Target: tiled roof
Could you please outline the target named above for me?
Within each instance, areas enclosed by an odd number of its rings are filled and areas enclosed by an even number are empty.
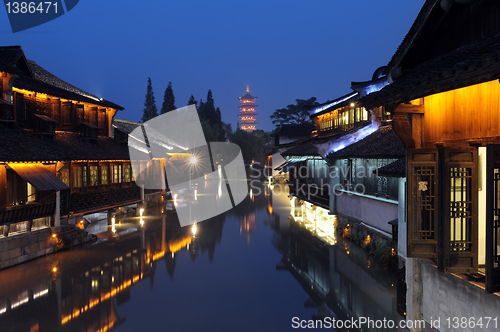
[[[27,62],[30,69],[33,74],[34,78],[23,76],[16,78],[13,85],[18,88],[47,94],[67,99],[85,102],[107,107],[123,110],[123,107],[95,96],[76,87],[60,79],[43,68],[38,65],[33,61],[28,60]]]
[[[112,122],[112,127],[118,129],[123,132],[127,133],[131,133],[134,129],[140,125],[142,123],[119,119],[114,118]]]
[[[97,140],[93,142],[81,138],[79,133],[69,132],[56,132],[56,136],[54,141],[47,141],[48,144],[53,145],[55,149],[61,150],[70,160],[130,160],[128,146],[125,144],[121,144],[116,142],[111,138],[103,136],[99,136]]]
[[[22,70],[16,66],[20,58],[24,56],[21,46],[9,46],[7,47],[0,47],[0,70],[16,74],[21,74]]]
[[[270,135],[273,136],[286,136],[299,137],[310,136],[312,132],[312,131],[316,130],[316,126],[314,124],[310,123],[305,123],[307,124],[284,124],[272,134]]]
[[[379,176],[392,177],[406,177],[406,158],[400,158],[400,159],[382,167],[377,170],[373,171],[376,172]]]
[[[65,159],[63,154],[59,149],[55,149],[51,146],[22,129],[18,128],[11,129],[0,124],[0,141],[4,142],[4,144],[0,144],[0,161],[5,162],[39,161],[60,161]]]
[[[429,95],[477,84],[500,78],[500,34],[461,47],[444,55],[424,63],[418,66],[408,74],[390,84],[378,92],[367,95],[361,99],[362,103],[369,108],[385,105],[402,103]]]
[[[339,151],[328,154],[327,158],[341,159],[344,158],[398,158],[406,156],[406,149],[404,144],[394,131],[391,125],[378,128],[378,130],[359,141],[350,145]]]
[[[99,137],[96,141],[92,142],[87,140],[81,139],[79,133],[67,132],[56,132],[55,140],[41,140],[25,130],[16,127],[12,129],[5,126],[0,125],[0,140],[9,143],[4,144],[0,144],[0,161],[7,162],[48,161],[83,160],[129,160],[129,154],[127,145],[122,144],[115,142],[110,137]]]
[[[239,97],[239,100],[253,100],[257,98],[258,97],[253,97],[248,91],[243,97]]]
[[[284,156],[319,156],[318,148],[317,146],[313,144],[311,140],[308,140],[302,143],[301,143],[294,147],[289,149],[282,153],[280,153]]]

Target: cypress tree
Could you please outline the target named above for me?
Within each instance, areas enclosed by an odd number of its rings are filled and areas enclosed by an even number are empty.
[[[198,103],[193,94],[192,93],[188,101],[187,105],[190,106],[188,105],[192,105],[194,104],[197,108],[198,104]]]
[[[169,112],[176,109],[175,104],[175,98],[173,93],[172,84],[173,83],[169,82],[164,94],[164,99],[161,110],[161,114],[163,114],[167,112]]]
[[[142,121],[143,123],[157,116],[158,115],[158,111],[156,106],[154,94],[152,87],[152,83],[150,77],[148,77],[147,93],[146,93],[143,112]]]

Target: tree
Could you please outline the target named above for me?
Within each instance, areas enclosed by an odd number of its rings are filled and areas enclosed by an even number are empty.
[[[161,110],[161,114],[163,114],[167,112],[169,112],[176,109],[175,104],[175,98],[173,93],[172,84],[173,83],[169,82],[164,94],[164,99]]]
[[[198,107],[198,103],[193,94],[192,93],[189,99],[187,104],[188,106],[191,105],[196,105],[194,106]]]
[[[148,81],[147,90],[144,106],[142,119],[141,119],[143,123],[157,116],[158,112],[152,87],[152,83],[150,77],[148,77]]]
[[[229,137],[230,142],[237,144],[240,148],[242,152],[243,159],[247,161],[254,160],[260,162],[261,164],[265,164],[267,159],[267,155],[272,149],[272,137],[267,133],[261,130],[256,130],[251,132],[247,132],[238,128],[234,133],[232,133]]]
[[[208,90],[206,103],[204,103],[201,99],[198,108],[198,112],[205,137],[208,142],[213,141],[226,141],[226,134],[224,128],[224,124],[221,119],[221,112],[219,108],[215,108],[215,105],[211,90]]]
[[[270,117],[272,119],[272,123],[277,127],[284,124],[301,124],[312,123],[309,117],[309,113],[306,107],[320,104],[317,102],[315,97],[312,97],[306,100],[296,99],[296,104],[291,104],[284,108],[276,110]]]

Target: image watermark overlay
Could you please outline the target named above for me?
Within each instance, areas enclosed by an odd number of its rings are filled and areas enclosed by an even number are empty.
[[[63,15],[73,9],[78,4],[79,0],[65,0],[39,1],[41,0],[33,1],[17,1],[3,0],[12,30],[14,33],[26,30],[35,27],[53,20]]]
[[[316,196],[328,193],[336,196],[360,194],[363,195],[367,193],[367,189],[364,181],[376,181],[378,176],[378,167],[372,166],[359,166],[354,169],[335,166],[322,166],[313,170],[305,165],[295,166],[295,173],[298,178],[292,178],[287,181],[288,185],[293,187],[296,194],[307,199],[310,199]],[[273,170],[271,167],[253,167],[250,176],[250,187],[257,196],[261,192],[260,182],[262,178],[271,179]],[[277,186],[274,195],[288,194]],[[317,174],[323,174],[322,178],[317,178]]]
[[[160,115],[137,127],[134,131],[130,133],[128,143],[133,175],[137,185],[145,189],[169,189],[172,195],[181,227],[208,219],[232,209],[244,199],[248,193],[247,179],[242,154],[238,145],[227,142],[206,142],[197,111],[195,105],[190,105]]]

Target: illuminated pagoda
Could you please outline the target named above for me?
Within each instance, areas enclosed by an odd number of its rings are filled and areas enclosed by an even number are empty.
[[[241,118],[239,124],[239,128],[248,132],[252,132],[252,131],[256,130],[257,123],[255,118],[258,114],[254,111],[256,107],[255,102],[256,97],[251,96],[249,92],[249,86],[247,86],[246,94],[242,97],[238,97],[242,104],[238,107],[241,109],[239,116]]]

